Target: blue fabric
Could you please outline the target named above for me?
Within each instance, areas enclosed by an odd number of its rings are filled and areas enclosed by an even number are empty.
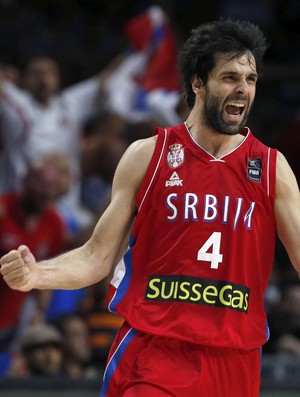
[[[77,311],[78,304],[84,299],[86,292],[84,288],[76,290],[57,290],[53,291],[52,300],[47,311],[46,316],[47,321],[55,321],[60,315],[66,314],[73,313]]]

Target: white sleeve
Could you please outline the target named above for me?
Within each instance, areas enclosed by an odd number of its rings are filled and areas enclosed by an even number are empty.
[[[26,111],[30,105],[30,96],[26,92],[15,85],[9,81],[4,81],[1,85],[1,95],[2,99],[6,102],[8,106],[16,104]]]
[[[62,99],[70,105],[71,105],[73,111],[79,119],[83,121],[88,117],[96,113],[97,111],[98,99],[100,88],[100,80],[96,77],[92,78],[84,81],[70,87],[62,91]]]

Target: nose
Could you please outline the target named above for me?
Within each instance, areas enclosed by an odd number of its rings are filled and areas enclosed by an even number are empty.
[[[246,79],[241,79],[238,83],[235,90],[237,92],[235,93],[243,94],[247,93],[249,91],[249,87]]]

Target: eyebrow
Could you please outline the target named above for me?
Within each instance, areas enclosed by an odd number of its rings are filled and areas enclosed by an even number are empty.
[[[242,74],[240,73],[235,71],[229,70],[225,70],[220,73],[220,76],[229,75],[227,74],[238,76]],[[249,77],[253,77],[258,78],[258,73],[254,72],[251,72],[246,75]]]

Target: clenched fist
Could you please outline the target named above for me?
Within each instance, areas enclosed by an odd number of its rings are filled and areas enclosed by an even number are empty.
[[[13,250],[3,256],[0,260],[1,269],[1,273],[5,281],[10,288],[21,291],[26,292],[38,286],[37,285],[39,270],[38,266],[34,257],[27,246],[21,245],[17,250]]]

